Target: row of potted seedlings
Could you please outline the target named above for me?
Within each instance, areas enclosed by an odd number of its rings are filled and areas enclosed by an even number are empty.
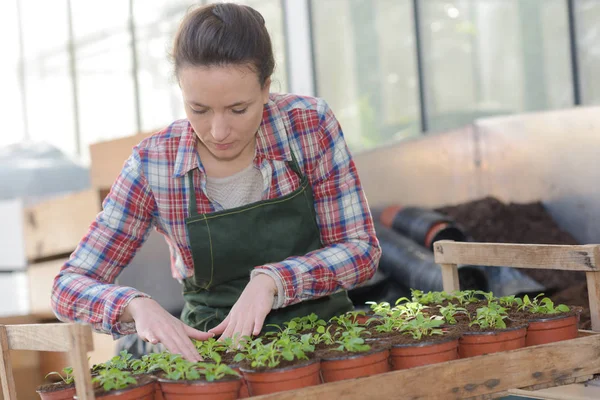
[[[411,299],[400,298],[393,307],[387,303],[370,303],[371,312],[353,312],[324,321],[313,314],[286,322],[283,327],[269,326],[273,331],[256,338],[229,339],[221,341],[210,339],[195,344],[204,362],[192,363],[175,354],[153,353],[136,360],[125,352],[92,369],[92,377],[97,397],[127,399],[161,399],[172,400],[192,398],[233,399],[296,389],[317,384],[367,376],[385,372],[545,343],[577,337],[579,309],[562,305],[555,306],[551,300],[541,295],[535,298],[510,296],[497,298],[491,293],[478,291],[428,292],[413,290]],[[62,382],[37,388],[42,399],[71,399],[75,394],[71,368],[66,368],[62,374],[55,372],[48,375],[60,375]]]

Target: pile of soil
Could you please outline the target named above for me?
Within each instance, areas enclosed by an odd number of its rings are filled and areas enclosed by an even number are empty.
[[[556,223],[540,202],[521,204],[512,203],[506,204],[493,197],[487,197],[482,199],[453,206],[442,207],[437,211],[452,217],[464,230],[473,241],[495,243],[540,244],[562,244],[569,245],[578,244],[576,240],[568,233],[562,230]],[[523,271],[548,288],[545,293],[555,302],[584,308],[581,318],[580,329],[590,329],[590,319],[585,273],[581,272],[530,269],[523,269]]]

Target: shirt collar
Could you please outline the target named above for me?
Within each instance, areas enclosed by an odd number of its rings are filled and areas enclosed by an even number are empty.
[[[292,160],[287,132],[285,126],[284,117],[276,103],[271,98],[268,103],[264,106],[262,120],[256,135],[256,156],[272,160],[285,161],[290,161]],[[200,167],[200,162],[196,147],[197,138],[193,129],[188,120],[187,127],[183,131],[179,144],[174,169],[173,177],[184,177],[190,170]]]

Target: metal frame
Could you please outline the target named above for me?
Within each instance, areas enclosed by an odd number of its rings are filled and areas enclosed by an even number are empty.
[[[286,64],[286,72],[290,92],[312,96],[319,95],[316,63],[312,0],[280,0],[283,14],[284,25]],[[429,130],[426,83],[422,29],[421,0],[412,0],[416,58],[421,131],[426,134]],[[72,84],[73,108],[75,131],[75,143],[77,154],[81,156],[82,150],[76,62],[77,44],[74,38],[71,7],[71,0],[66,0],[69,27],[68,40],[69,66]],[[577,44],[576,0],[566,0],[568,22],[574,106],[583,103],[580,71]],[[140,131],[143,125],[140,109],[140,92],[138,76],[138,62],[136,44],[136,30],[133,0],[129,0],[129,31],[131,42],[132,71],[137,130]],[[19,0],[16,0],[19,37],[19,82],[21,90],[25,138],[30,138],[28,119],[29,115],[27,103],[23,34],[22,11]],[[201,4],[206,4],[207,0],[202,0]]]
[[[577,41],[577,35],[576,7],[575,0],[567,0],[568,27],[569,33],[571,67],[572,75],[573,95],[574,105],[582,105],[581,92],[581,87]]]

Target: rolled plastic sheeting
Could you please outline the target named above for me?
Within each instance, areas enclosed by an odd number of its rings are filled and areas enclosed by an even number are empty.
[[[418,289],[424,291],[439,291],[443,290],[441,267],[435,263],[433,253],[409,238],[390,229],[375,221],[376,232],[382,248],[382,254],[379,266],[382,271],[387,274],[400,284],[412,289]],[[461,290],[471,289],[488,290],[488,282],[486,273],[480,268],[469,266],[459,266],[458,271]]]
[[[384,225],[409,238],[428,249],[433,250],[433,242],[440,240],[466,241],[466,235],[460,227],[449,217],[430,209],[415,207],[403,207],[395,205],[386,208],[380,214],[380,222]]]

